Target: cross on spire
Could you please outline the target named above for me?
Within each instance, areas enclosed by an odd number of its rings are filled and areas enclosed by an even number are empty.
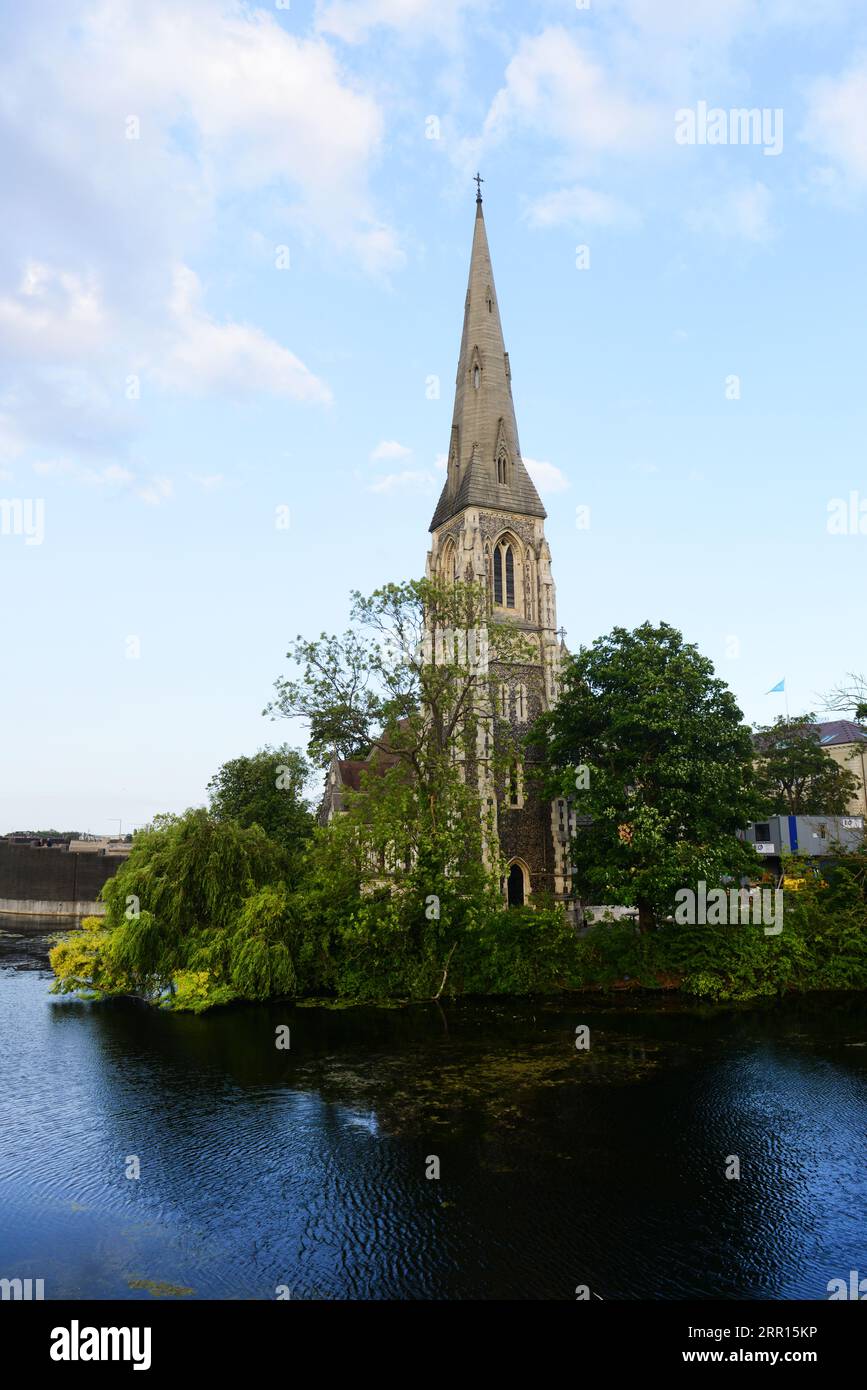
[[[482,203],[481,188],[481,184],[484,180],[478,171],[475,177],[474,175],[474,180],[477,185],[477,192],[476,199],[477,203]]]

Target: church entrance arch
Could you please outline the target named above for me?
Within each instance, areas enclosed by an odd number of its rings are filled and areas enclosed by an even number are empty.
[[[520,861],[515,860],[510,863],[507,882],[507,901],[509,907],[521,907],[525,905],[529,896],[529,875],[525,865]]]

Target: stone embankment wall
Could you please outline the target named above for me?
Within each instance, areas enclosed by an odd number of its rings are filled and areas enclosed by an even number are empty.
[[[72,853],[60,848],[39,848],[0,841],[0,915],[76,918],[89,915],[102,915],[106,908],[97,899],[103,884],[114,875],[124,858],[84,853]]]

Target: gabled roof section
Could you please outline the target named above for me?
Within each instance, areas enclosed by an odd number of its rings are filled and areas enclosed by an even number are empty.
[[[832,746],[867,741],[867,730],[855,722],[848,720],[821,721],[817,726],[820,737],[820,743],[824,746]]]
[[[817,743],[824,748],[858,743],[867,742],[867,729],[852,720],[839,720],[821,721],[814,724],[799,725],[795,720],[790,727],[811,731]],[[779,731],[773,729],[754,735],[754,746],[762,752],[779,744]]]
[[[511,389],[511,375],[504,343],[481,200],[478,196],[457,378],[447,479],[429,529],[434,530],[466,507],[475,506],[543,518],[547,514],[521,457]],[[506,482],[498,482],[497,452],[505,447]]]

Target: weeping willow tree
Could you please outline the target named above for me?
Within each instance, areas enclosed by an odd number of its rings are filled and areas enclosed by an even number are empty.
[[[199,1009],[236,999],[261,999],[294,993],[299,982],[293,955],[298,954],[299,926],[285,882],[285,852],[256,824],[245,829],[233,821],[219,821],[204,810],[192,810],[181,816],[160,816],[153,828],[136,836],[130,856],[104,888],[105,919],[87,919],[83,931],[66,937],[50,952],[57,993],[75,992],[86,996],[130,993],[174,1007]]]

